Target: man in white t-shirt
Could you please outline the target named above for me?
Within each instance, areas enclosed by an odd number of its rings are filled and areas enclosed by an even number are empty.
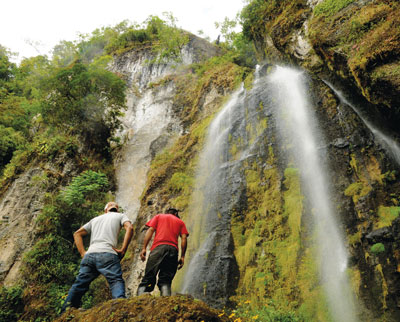
[[[105,207],[105,213],[93,219],[84,225],[74,233],[74,240],[82,259],[80,266],[80,270],[76,279],[70,290],[62,308],[61,312],[65,311],[67,307],[71,306],[76,308],[80,306],[82,297],[89,288],[90,283],[101,274],[106,278],[112,293],[112,298],[125,298],[125,284],[122,275],[120,261],[124,256],[133,235],[133,227],[131,222],[126,215],[118,212],[118,205],[114,202],[108,202]],[[117,248],[118,239],[118,235],[122,227],[125,229],[125,234],[123,244],[121,248]],[[83,243],[83,236],[90,234],[90,246],[86,252]]]

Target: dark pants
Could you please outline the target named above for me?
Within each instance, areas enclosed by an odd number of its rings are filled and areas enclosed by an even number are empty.
[[[158,282],[157,284],[160,289],[162,285],[171,285],[173,279],[176,273],[178,264],[178,250],[174,246],[168,245],[158,245],[155,249],[151,251],[147,262],[145,271],[145,275],[138,287],[146,287],[145,292],[150,292],[154,290],[156,282],[157,275],[158,273]]]
[[[82,297],[89,288],[90,283],[101,274],[105,276],[109,285],[113,299],[118,298],[125,298],[125,284],[122,276],[122,272],[119,258],[116,254],[110,253],[88,253],[83,258],[80,265],[80,269],[75,281],[70,290],[62,308],[61,312],[64,312],[67,307],[71,306],[76,308],[80,306]]]

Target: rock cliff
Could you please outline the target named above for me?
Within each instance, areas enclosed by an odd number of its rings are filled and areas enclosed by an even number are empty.
[[[399,35],[398,23],[400,10],[397,1],[302,1],[274,2],[253,1],[243,10],[244,32],[254,41],[260,59],[279,64],[297,66],[306,71],[312,77],[313,98],[317,114],[328,144],[324,149],[333,173],[332,180],[336,197],[335,201],[340,219],[346,232],[350,254],[350,264],[355,289],[362,306],[369,309],[363,311],[359,320],[397,320],[399,316],[398,304],[399,298],[397,239],[393,233],[397,228],[398,205],[399,133],[398,125],[399,115],[398,61]]]

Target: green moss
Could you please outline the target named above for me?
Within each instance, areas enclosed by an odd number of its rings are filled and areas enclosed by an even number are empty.
[[[381,264],[377,264],[375,268],[378,276],[376,276],[380,279],[381,285],[381,292],[382,296],[380,299],[380,300],[382,304],[382,309],[387,309],[387,304],[386,300],[388,293],[388,286],[384,276],[383,269]]]
[[[185,193],[187,194],[190,190],[193,183],[193,175],[189,175],[185,173],[181,172],[175,172],[172,176],[168,183],[168,188],[174,193]]]
[[[239,268],[241,276],[235,299],[238,303],[242,303],[246,300],[255,311],[272,302],[275,308],[287,312],[292,310],[306,321],[329,321],[329,315],[323,293],[319,285],[317,268],[314,258],[314,251],[303,244],[302,229],[303,196],[301,192],[300,178],[298,169],[290,167],[286,168],[282,179],[276,166],[276,161],[273,147],[269,146],[267,165],[263,170],[257,162],[245,165],[248,207],[241,217],[233,215],[232,222],[232,233],[235,245],[235,255]],[[306,245],[313,245],[313,241],[308,241]]]
[[[377,243],[373,245],[372,245],[370,250],[372,254],[377,254],[381,253],[385,251],[385,248],[383,244],[381,243]]]
[[[316,6],[315,6],[314,10],[314,14],[317,16],[330,16],[335,14],[355,1],[356,0],[324,0]]]
[[[357,244],[361,243],[361,239],[362,235],[361,231],[357,231],[357,232],[353,234],[348,236],[348,240],[349,244],[355,246]]]
[[[383,104],[390,108],[396,104],[397,96],[394,94],[400,85],[400,78],[398,70],[399,62],[395,57],[399,57],[400,39],[400,30],[398,26],[400,4],[394,1],[386,2],[379,2],[371,1],[361,6],[357,5],[348,5],[353,1],[347,0],[334,1],[330,0],[325,0],[315,7],[314,15],[309,24],[309,37],[315,51],[330,69],[340,77],[348,79],[358,87],[361,93],[366,99],[375,104]]]
[[[395,206],[389,207],[383,206],[379,206],[377,214],[378,214],[377,222],[374,223],[374,229],[377,229],[385,227],[390,226],[394,219],[395,220],[398,216],[399,218],[400,211],[400,207]]]
[[[256,44],[263,43],[267,35],[273,39],[275,45],[280,48],[284,48],[289,43],[291,32],[303,23],[310,9],[305,0],[289,0],[273,1],[253,0],[242,10],[241,17],[243,28],[243,33],[245,37],[256,42]]]
[[[249,73],[245,79],[244,81],[244,85],[245,89],[250,90],[252,88],[254,79],[254,73]]]
[[[354,204],[358,204],[359,199],[367,195],[373,189],[370,185],[366,183],[361,181],[357,181],[349,185],[343,193],[347,196],[352,197]]]
[[[230,313],[230,315],[234,321],[252,321],[256,322],[271,321],[276,321],[295,322],[306,321],[300,316],[294,312],[282,309],[277,309],[272,301],[265,305],[261,307],[259,307],[252,305],[251,301],[247,300],[248,301],[240,302],[238,303],[238,307]]]

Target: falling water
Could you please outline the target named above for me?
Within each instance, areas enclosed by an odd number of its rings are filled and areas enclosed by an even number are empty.
[[[190,218],[194,220],[191,224],[192,229],[190,254],[194,253],[187,269],[182,291],[193,295],[214,306],[223,306],[236,287],[238,269],[233,252],[233,244],[230,225],[232,213],[236,207],[246,203],[246,178],[243,172],[244,164],[250,164],[267,158],[268,147],[275,142],[274,137],[275,129],[279,133],[284,146],[277,147],[277,151],[285,149],[288,154],[288,158],[300,171],[305,195],[308,199],[315,223],[318,244],[321,279],[334,320],[342,322],[357,322],[353,297],[346,274],[348,257],[343,238],[330,201],[329,181],[319,147],[324,145],[307,98],[304,75],[291,69],[278,67],[270,76],[260,77],[260,73],[256,72],[252,91],[247,91],[242,88],[234,94],[230,100],[217,115],[210,125],[207,138],[200,158]],[[253,136],[248,134],[248,130],[262,120],[268,120],[268,127]],[[235,142],[240,138],[241,145],[238,153],[233,155],[230,150],[230,141]]]
[[[188,267],[182,289],[182,293],[189,293],[203,299],[207,298],[209,303],[215,306],[224,305],[229,294],[229,289],[236,287],[226,276],[233,273],[237,267],[233,254],[233,244],[230,229],[230,214],[224,209],[224,205],[229,205],[232,198],[231,190],[234,173],[238,173],[234,162],[230,162],[230,157],[228,141],[232,128],[242,122],[244,117],[243,102],[245,90],[241,88],[233,94],[230,100],[217,115],[209,126],[205,147],[200,157],[196,180],[196,189],[194,193],[190,212],[193,219],[190,225],[194,231],[191,238],[191,243],[196,251]]]
[[[289,142],[295,156],[294,160],[301,173],[303,186],[310,203],[316,227],[320,259],[322,282],[325,288],[329,305],[334,319],[341,322],[348,321],[356,321],[355,307],[352,294],[346,272],[348,257],[344,243],[344,239],[335,218],[335,214],[330,199],[329,182],[321,153],[318,144],[322,145],[321,138],[310,104],[307,99],[307,90],[304,85],[305,77],[301,72],[286,68],[277,67],[269,79],[273,87],[275,87],[274,98],[278,111],[276,115],[282,137]]]
[[[394,140],[380,131],[369,121],[362,114],[354,105],[347,100],[341,92],[333,87],[329,82],[325,81],[325,82],[335,93],[341,102],[351,107],[353,110],[360,118],[373,134],[376,139],[380,144],[393,158],[400,167],[400,145]]]

